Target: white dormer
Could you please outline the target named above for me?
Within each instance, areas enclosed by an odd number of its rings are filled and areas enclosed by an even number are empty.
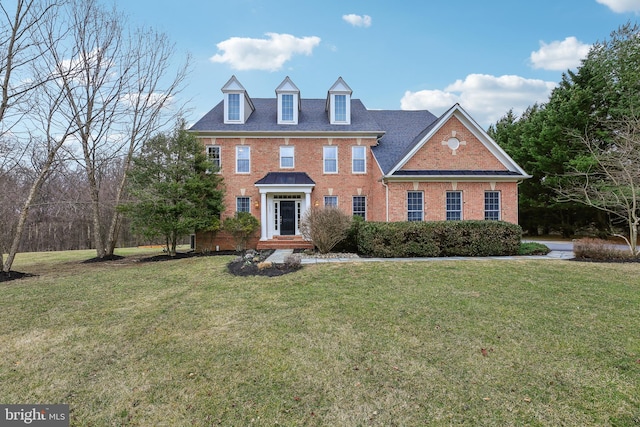
[[[330,124],[345,125],[349,125],[351,121],[350,111],[352,90],[344,81],[341,76],[338,79],[329,90],[327,98],[326,107],[329,117]]]
[[[276,88],[277,102],[277,107],[278,111],[277,116],[277,124],[298,124],[298,117],[300,109],[300,91],[288,76],[287,76],[281,84]]]
[[[244,124],[254,110],[254,106],[246,90],[240,83],[234,75],[221,89],[224,95],[224,124]]]

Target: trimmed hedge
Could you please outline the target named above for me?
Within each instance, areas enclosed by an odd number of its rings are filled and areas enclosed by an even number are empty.
[[[363,255],[375,257],[433,257],[456,256],[494,256],[517,255],[519,250],[522,233],[522,228],[518,225],[500,221],[448,221],[426,222],[413,221],[411,222],[364,222],[358,226],[358,251]]]

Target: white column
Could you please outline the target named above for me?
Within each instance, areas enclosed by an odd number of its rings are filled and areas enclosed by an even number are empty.
[[[302,211],[303,216],[304,214],[311,206],[311,194],[310,189],[309,191],[305,191],[305,208],[303,212]]]
[[[261,240],[267,240],[267,233],[268,227],[267,220],[268,214],[267,197],[266,193],[261,193]]]

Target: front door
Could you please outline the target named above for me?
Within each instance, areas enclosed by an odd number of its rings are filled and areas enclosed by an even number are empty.
[[[295,235],[295,201],[280,201],[280,235]]]

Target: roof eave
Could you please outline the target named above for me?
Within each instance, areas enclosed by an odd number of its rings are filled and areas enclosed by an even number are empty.
[[[404,175],[398,176],[389,174],[382,177],[388,181],[406,182],[417,181],[446,182],[453,181],[472,181],[476,182],[480,181],[487,182],[494,182],[498,181],[505,182],[516,182],[533,177],[529,175],[454,175],[456,174],[448,175]]]
[[[222,137],[226,138],[235,137],[254,137],[271,138],[294,137],[320,137],[324,136],[333,137],[356,137],[379,138],[384,135],[384,131],[290,131],[286,130],[268,131],[244,131],[234,130],[226,131],[218,130],[214,131],[200,130],[191,130],[191,132],[196,133],[198,137]]]

